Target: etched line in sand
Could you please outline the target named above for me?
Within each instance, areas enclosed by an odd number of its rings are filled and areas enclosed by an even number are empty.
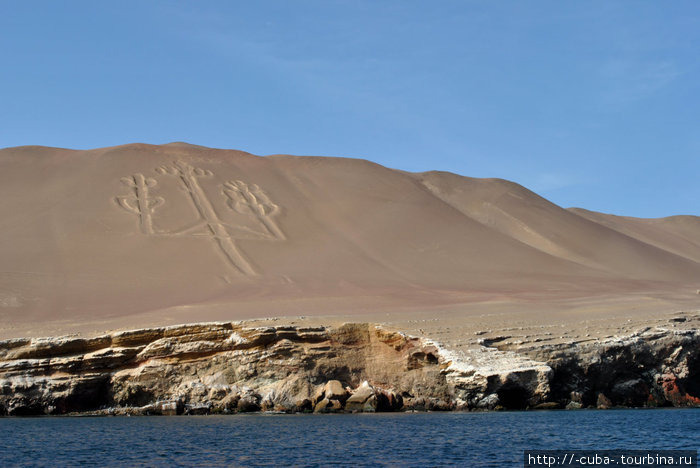
[[[145,234],[154,234],[152,216],[155,210],[165,202],[162,197],[149,198],[149,188],[154,187],[158,182],[152,178],[146,178],[142,173],[138,173],[130,177],[121,178],[121,182],[132,189],[133,193],[132,195],[116,197],[115,199],[118,205],[126,210],[135,214],[139,215],[141,232]]]
[[[118,205],[131,213],[139,215],[141,232],[148,235],[167,236],[207,236],[215,241],[219,251],[223,253],[228,263],[240,273],[247,276],[256,276],[257,272],[236,245],[226,223],[220,219],[207,195],[198,182],[198,178],[214,176],[211,171],[195,167],[183,161],[177,161],[171,166],[162,166],[156,169],[157,173],[178,177],[186,190],[197,211],[198,219],[187,227],[175,232],[158,231],[154,230],[152,217],[156,208],[164,204],[164,197],[149,198],[148,188],[156,186],[157,180],[139,174],[121,179],[122,183],[133,189],[133,195],[116,198]],[[223,194],[228,197],[228,206],[240,214],[255,217],[264,228],[265,232],[255,231],[246,226],[235,226],[239,231],[254,234],[255,238],[267,240],[285,240],[286,236],[272,218],[280,212],[280,207],[272,202],[265,192],[256,184],[249,185],[241,180],[224,183]]]
[[[287,239],[272,217],[280,213],[280,207],[272,202],[266,193],[256,184],[249,185],[244,182],[239,180],[231,181],[225,183],[223,193],[229,198],[228,204],[232,209],[241,214],[247,214],[256,216],[267,229],[272,238],[279,240]]]
[[[199,168],[196,168],[185,162],[179,161],[172,166],[162,166],[156,170],[163,174],[179,176],[193,201],[201,217],[206,221],[206,225],[215,240],[232,265],[245,275],[254,276],[256,273],[252,266],[237,248],[225,226],[220,220],[206,194],[198,183],[197,178],[202,177],[211,177],[213,172]]]

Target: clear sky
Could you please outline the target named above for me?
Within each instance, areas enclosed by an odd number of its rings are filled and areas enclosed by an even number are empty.
[[[158,143],[182,141],[214,147],[239,149],[262,155],[277,153],[358,157],[408,171],[444,170],[475,177],[498,177],[516,181],[563,206],[578,206],[603,212],[646,217],[700,213],[700,4],[697,0],[651,1],[468,1],[355,0],[205,1],[0,1],[0,147],[34,144],[84,149],[135,142]]]

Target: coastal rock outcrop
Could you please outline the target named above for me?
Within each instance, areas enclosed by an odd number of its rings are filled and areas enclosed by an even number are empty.
[[[0,414],[19,415],[100,412],[107,414],[190,414],[265,411],[384,411],[401,409],[401,394],[420,394],[427,398],[443,397],[449,391],[433,348],[414,338],[370,324],[347,324],[336,328],[316,327],[246,327],[239,323],[209,323],[119,332],[94,338],[67,337],[0,341]],[[355,404],[361,394],[362,404]]]
[[[186,325],[118,332],[91,338],[69,337],[6,340],[0,342],[0,415],[26,415],[85,413],[97,414],[199,414],[265,411],[286,412],[345,412],[586,408],[677,406],[700,406],[700,334],[697,329],[648,328],[628,336],[590,342],[549,345],[512,344],[505,340],[480,339],[479,346],[458,351],[445,349],[438,343],[366,323],[347,324],[337,327],[253,327],[237,322]]]
[[[692,322],[682,329],[656,326],[643,328],[627,336],[613,336],[605,339],[567,342],[557,344],[510,342],[502,339],[481,341],[482,347],[460,352],[443,351],[440,358],[448,363],[445,373],[449,386],[454,391],[455,407],[462,409],[545,409],[562,408],[566,409],[628,407],[700,407],[700,330]]]
[[[547,358],[553,373],[550,382],[550,399],[564,405],[577,402],[584,407],[655,407],[664,406],[687,407],[700,407],[700,334],[697,329],[674,330],[658,327],[640,331],[630,336],[614,338],[595,343],[580,344],[567,348],[540,349],[532,354]]]

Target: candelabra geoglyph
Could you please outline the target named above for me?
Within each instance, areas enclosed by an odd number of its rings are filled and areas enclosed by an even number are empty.
[[[164,205],[166,199],[162,196],[151,196],[151,190],[155,190],[159,182],[153,177],[147,177],[141,173],[122,178],[121,182],[130,189],[130,194],[122,196],[117,196],[115,200],[119,207],[138,216],[141,234],[152,236],[205,236],[210,238],[232,267],[240,273],[247,276],[254,276],[258,273],[236,244],[231,224],[223,221],[215,209],[209,195],[199,183],[199,179],[214,177],[212,171],[196,167],[184,161],[176,161],[171,165],[161,166],[156,169],[157,174],[177,178],[196,210],[197,219],[191,224],[184,228],[176,230],[163,230],[154,228],[154,219],[157,209]],[[240,180],[232,180],[221,184],[221,193],[226,199],[226,206],[240,215],[258,220],[260,229],[254,230],[246,226],[236,226],[239,231],[252,235],[254,239],[267,240],[285,240],[286,237],[274,219],[281,211],[279,206],[271,201],[270,197],[256,184],[249,184]]]

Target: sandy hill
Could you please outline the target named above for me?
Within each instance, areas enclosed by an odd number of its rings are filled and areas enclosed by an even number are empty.
[[[696,290],[700,285],[700,218],[689,216],[650,220],[619,217],[575,209],[566,210],[513,183],[496,179],[474,179],[447,173],[408,173],[353,159],[278,155],[263,157],[178,143],[160,146],[136,144],[85,151],[40,147],[17,147],[0,151],[0,335],[67,330],[88,323],[95,327],[132,327],[147,323],[291,315],[332,315],[424,311],[475,303],[535,303],[552,299],[568,301],[595,296],[663,295],[697,300]]]

